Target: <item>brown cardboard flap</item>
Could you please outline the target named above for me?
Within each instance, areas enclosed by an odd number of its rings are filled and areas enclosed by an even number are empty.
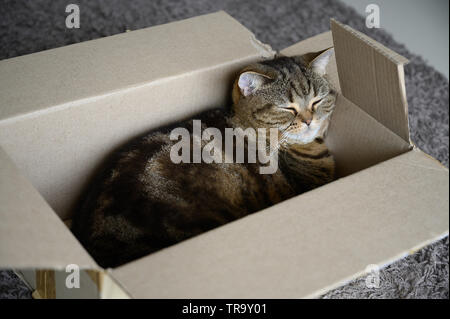
[[[287,298],[312,297],[364,273],[366,266],[371,264],[384,265],[404,256],[448,233],[449,217],[449,179],[448,170],[421,151],[415,149],[404,154],[272,207],[121,267],[113,270],[112,274],[134,298]],[[139,274],[145,268],[145,281]]]
[[[20,173],[5,152],[0,147],[0,264],[0,268],[15,268],[20,269],[29,268],[64,269],[69,264],[76,264],[81,268],[100,269],[48,205],[40,195]]]
[[[360,107],[389,129],[409,143],[409,133],[407,103],[405,89],[403,66],[408,60],[361,33],[356,31],[351,28],[332,19],[331,25],[341,92],[345,97]]]
[[[222,11],[172,23],[120,34],[108,37],[67,46],[20,57],[0,61],[0,120],[45,110],[54,106],[65,107],[78,100],[85,100],[89,102],[89,98],[163,79],[200,70],[249,57],[254,57],[256,52],[262,57],[271,57],[274,53],[269,47],[262,44],[255,39],[254,35],[226,13]]]

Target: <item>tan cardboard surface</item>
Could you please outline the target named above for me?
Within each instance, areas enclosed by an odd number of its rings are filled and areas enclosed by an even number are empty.
[[[368,264],[383,265],[414,251],[423,245],[448,233],[449,183],[448,170],[420,151],[416,149],[392,159],[257,213],[114,270],[112,274],[133,297],[142,298],[287,298],[310,297],[363,273]],[[145,269],[145,280],[139,275]]]
[[[409,143],[409,135],[408,116],[403,66],[408,60],[368,37],[332,19],[331,25],[340,85],[342,93],[345,97],[357,105],[403,139]]]
[[[343,96],[339,95],[337,100],[335,109],[326,139],[326,143],[335,158],[336,164],[336,171],[337,177],[346,176],[408,151],[411,149],[410,144],[388,129]]]
[[[21,174],[4,151],[0,147],[0,264],[0,268],[48,268],[65,269],[66,265],[74,263],[84,268],[99,268],[96,264],[41,196]]]
[[[0,144],[19,168],[63,219],[68,218],[83,189],[100,164],[111,151],[132,138],[149,130],[190,116],[207,108],[228,105],[230,98],[231,85],[235,73],[248,64],[272,55],[272,51],[255,40],[250,32],[224,12],[220,12],[183,21],[128,33],[0,62],[0,94],[6,98],[0,101],[0,113],[4,117],[30,112],[25,115],[15,118],[0,120]],[[50,108],[45,108],[57,103],[64,103]]]

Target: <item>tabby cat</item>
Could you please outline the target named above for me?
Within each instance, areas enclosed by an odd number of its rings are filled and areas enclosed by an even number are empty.
[[[202,128],[213,127],[223,132],[225,128],[276,128],[279,135],[275,153],[278,157],[279,170],[272,174],[259,174],[260,162],[252,163],[174,163],[170,157],[171,147],[178,141],[170,140],[171,127],[154,131],[132,142],[114,156],[100,177],[88,191],[74,218],[72,227],[74,234],[102,267],[115,267],[265,208],[331,181],[334,177],[334,161],[323,140],[335,105],[336,94],[325,77],[325,68],[333,52],[333,48],[319,52],[293,57],[279,57],[251,65],[239,72],[232,91],[233,104],[230,110],[218,109],[206,111],[195,118],[201,120]],[[189,120],[175,126],[187,128],[192,134],[193,121]]]

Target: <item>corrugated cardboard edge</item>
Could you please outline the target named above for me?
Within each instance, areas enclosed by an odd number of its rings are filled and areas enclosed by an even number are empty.
[[[52,270],[37,270],[36,273],[36,289],[34,293],[34,298],[45,299],[56,299],[56,293],[55,272]]]
[[[251,43],[259,53],[261,57],[268,59],[274,57],[276,53],[277,52],[273,50],[269,44],[266,44],[258,40],[254,34],[252,34],[250,38],[250,41]]]
[[[407,142],[410,142],[409,132],[408,111],[405,86],[403,65],[407,63],[407,59],[370,38],[346,25],[342,24],[331,18],[331,25],[341,92],[348,99],[357,105]]]

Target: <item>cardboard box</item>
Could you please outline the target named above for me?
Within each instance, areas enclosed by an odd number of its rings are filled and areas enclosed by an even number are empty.
[[[282,51],[286,55],[300,54],[335,46],[335,55],[328,68],[330,80],[340,92],[327,141],[336,159],[339,180],[115,269],[101,269],[79,243],[64,223],[97,167],[118,145],[149,130],[193,115],[203,110],[230,103],[230,88],[237,71],[249,63],[275,56],[270,47],[257,41],[253,34],[223,11],[186,20],[6,60],[0,62],[0,268],[14,268],[35,290],[35,297],[60,298],[82,297],[189,298],[293,298],[317,296],[362,274],[369,264],[386,265],[448,234],[449,180],[447,169],[412,145],[409,136],[403,69],[406,59],[350,28],[335,21],[331,21],[331,31],[308,39]],[[68,274],[64,271],[69,263],[81,267],[81,287],[69,289],[65,284]]]

